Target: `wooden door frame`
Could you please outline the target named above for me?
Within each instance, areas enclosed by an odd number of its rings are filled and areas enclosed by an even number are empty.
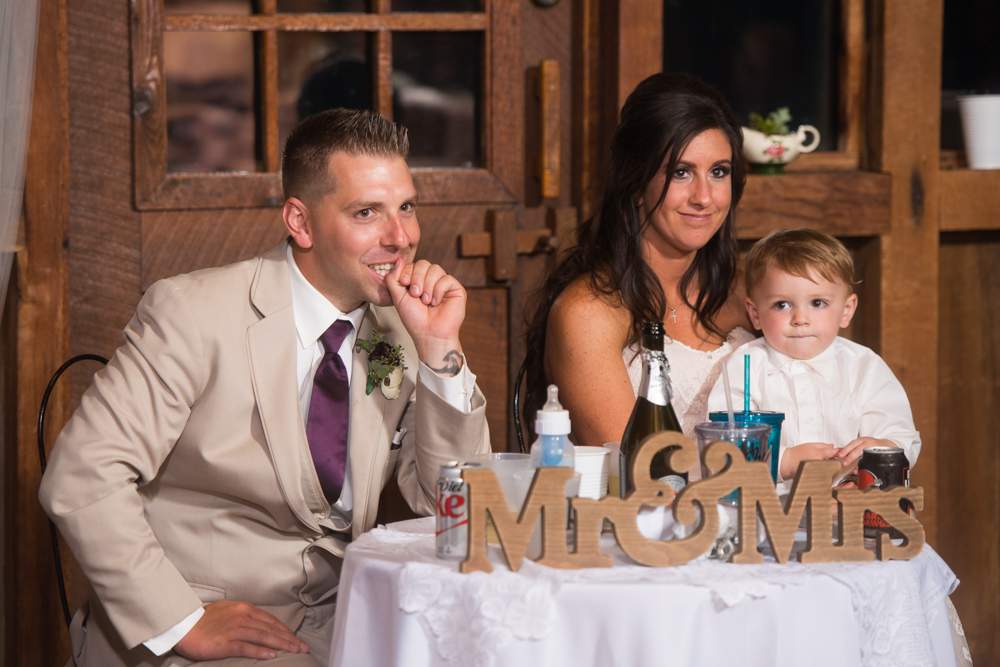
[[[41,476],[36,438],[38,410],[48,379],[69,355],[68,219],[69,215],[69,121],[66,25],[66,0],[40,0],[31,127],[29,138],[23,207],[24,241],[16,250],[9,300],[16,296],[16,305],[9,303],[4,320],[5,382],[16,390],[5,394],[4,412],[7,417],[4,458],[4,662],[13,665],[54,665],[68,658],[68,635],[55,586],[55,572],[47,519],[36,497]],[[68,416],[69,383],[62,383],[52,395],[47,423],[63,424]],[[55,435],[51,428],[45,442],[50,447]]]

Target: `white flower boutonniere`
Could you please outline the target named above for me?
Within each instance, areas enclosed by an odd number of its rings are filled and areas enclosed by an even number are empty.
[[[383,395],[391,400],[400,396],[404,367],[403,349],[401,345],[392,346],[376,327],[373,326],[371,340],[358,339],[355,348],[367,351],[369,360],[366,390],[366,394],[370,395],[376,385],[380,386]]]

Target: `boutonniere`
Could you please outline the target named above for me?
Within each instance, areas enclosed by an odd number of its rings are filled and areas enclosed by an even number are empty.
[[[369,361],[367,378],[366,395],[370,395],[376,385],[380,386],[383,395],[388,399],[396,399],[400,394],[404,368],[403,345],[390,345],[387,339],[380,333],[376,327],[372,327],[372,335],[370,340],[359,339],[356,343],[356,349],[362,349],[367,352]]]

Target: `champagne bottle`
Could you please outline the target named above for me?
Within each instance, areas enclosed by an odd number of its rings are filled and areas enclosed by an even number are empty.
[[[663,351],[664,332],[662,323],[648,322],[643,324],[642,345],[642,377],[635,405],[621,441],[620,486],[622,499],[636,487],[631,474],[631,462],[642,440],[649,435],[664,430],[681,432],[679,421],[670,403],[672,392],[669,377],[669,363]],[[653,456],[650,469],[650,477],[667,483],[678,493],[686,486],[688,479],[687,472],[672,469],[668,462],[668,455],[674,447],[661,450]]]

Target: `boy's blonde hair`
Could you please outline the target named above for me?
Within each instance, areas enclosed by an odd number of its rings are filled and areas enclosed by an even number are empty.
[[[806,228],[776,230],[754,244],[744,259],[746,294],[751,295],[753,290],[763,281],[768,270],[773,267],[786,273],[812,280],[814,272],[830,282],[842,281],[853,293],[854,277],[854,266],[853,259],[846,247],[837,239],[824,233]]]

